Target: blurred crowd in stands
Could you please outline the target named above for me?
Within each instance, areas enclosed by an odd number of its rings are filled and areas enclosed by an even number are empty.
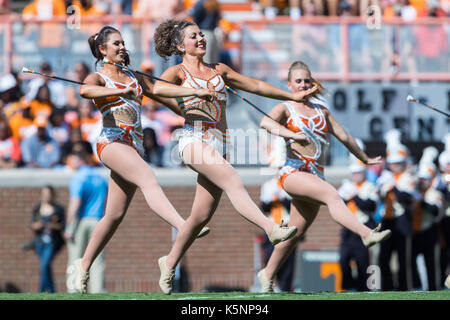
[[[442,17],[450,15],[450,0],[445,0],[247,0],[251,5],[250,10],[262,12],[268,20],[278,15],[288,15],[295,20],[302,16],[333,16],[350,15],[354,16],[370,14],[370,6],[379,6],[384,17],[401,16],[409,20],[427,16],[433,16]],[[38,16],[42,19],[73,14],[73,11],[67,10],[71,5],[79,6],[81,16],[118,15],[131,15],[135,17],[149,17],[155,21],[159,21],[185,13],[193,8],[197,2],[206,2],[207,10],[215,10],[220,4],[221,0],[155,0],[151,1],[145,0],[31,0],[25,7],[22,13],[24,17]],[[12,12],[11,0],[0,0],[0,14],[7,14]],[[247,1],[236,0],[239,5]],[[225,3],[233,3],[232,0]]]
[[[71,154],[84,151],[92,155],[91,165],[100,165],[95,152],[95,141],[101,129],[101,115],[90,100],[82,99],[79,94],[77,86],[43,77],[35,77],[23,87],[17,74],[11,73],[0,77],[0,168],[28,167],[33,168],[60,168],[71,167]],[[172,148],[164,148],[171,143],[172,132],[183,125],[184,119],[176,115],[165,107],[158,104],[146,97],[143,102],[142,121],[144,132],[144,146],[146,151],[145,160],[154,166],[160,167],[164,166],[169,167],[178,166],[177,162],[173,162],[170,152]],[[65,76],[70,79],[81,81],[92,71],[83,63],[76,63],[72,72]],[[40,72],[47,74],[52,74],[52,67],[45,61],[40,67]],[[153,65],[143,65],[142,69],[150,73]]]
[[[267,19],[271,19],[278,15],[288,15],[294,20],[304,16],[367,16],[375,13],[374,7],[378,7],[383,17],[388,19],[397,16],[409,21],[427,16],[444,17],[450,15],[450,1],[446,0],[258,0],[254,0],[256,10],[262,10]]]

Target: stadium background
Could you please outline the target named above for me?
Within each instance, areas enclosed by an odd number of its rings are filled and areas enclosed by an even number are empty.
[[[403,140],[412,152],[413,159],[417,160],[425,146],[432,145],[443,151],[442,137],[448,132],[449,120],[424,107],[406,102],[408,93],[444,110],[450,110],[450,64],[448,44],[450,40],[448,1],[438,2],[438,8],[444,13],[439,17],[427,17],[428,13],[422,13],[414,20],[384,14],[379,23],[364,14],[347,16],[304,16],[294,21],[286,12],[272,18],[248,0],[221,0],[220,5],[226,37],[222,46],[225,55],[242,74],[265,80],[284,89],[288,65],[299,58],[309,64],[314,76],[322,82],[329,92],[330,108],[338,120],[355,136],[365,141],[369,155],[384,154],[383,132],[395,127],[401,130]],[[53,17],[49,20],[22,17],[20,13],[28,1],[11,1],[11,14],[0,16],[0,73],[17,72],[24,66],[37,70],[44,59],[51,63],[55,74],[62,75],[69,73],[75,62],[84,61],[91,67],[93,62],[86,39],[102,25],[111,23],[121,30],[132,56],[132,64],[136,67],[149,60],[154,61],[154,72],[157,76],[175,60],[165,62],[156,56],[151,46],[151,35],[156,23],[146,18],[138,18],[127,15],[82,18],[81,29],[75,27],[68,17]],[[67,204],[70,172],[38,169],[1,169],[0,174],[0,210],[2,221],[0,225],[0,291],[34,292],[38,286],[38,261],[35,255],[21,251],[21,246],[32,238],[27,228],[32,208],[39,198],[40,186],[51,184],[57,186],[58,202]],[[254,238],[260,230],[245,222],[235,211],[224,195],[222,201],[210,224],[211,234],[195,243],[184,259],[191,290],[196,291],[211,287],[252,289],[257,261]],[[155,259],[169,250],[172,235],[170,228],[148,209],[141,193],[137,193],[126,218],[106,249],[106,287],[108,291],[157,291],[158,271]],[[195,176],[187,169],[157,169],[155,171],[169,199],[185,218],[188,214],[193,200]],[[340,227],[330,219],[324,207],[297,251],[335,252],[338,248]],[[231,128],[255,129],[261,117],[259,113],[235,97],[231,96],[227,116]],[[348,174],[346,167],[348,154],[340,144],[332,140],[326,172],[327,177],[336,187]],[[255,202],[259,203],[259,187],[270,175],[260,170],[268,165],[263,158],[257,164],[236,164]],[[56,258],[54,268],[57,291],[63,292],[67,256],[65,248]],[[277,102],[243,93],[246,97],[267,112]],[[248,155],[257,152],[259,145],[236,144],[236,152]],[[419,26],[428,34],[426,28],[440,29],[439,38],[420,36]],[[324,280],[339,277],[339,270],[323,276]],[[33,76],[21,75],[24,87]],[[330,289],[339,290],[338,281],[333,280]],[[49,41],[44,49],[41,41]],[[424,10],[431,13],[429,4]],[[100,169],[106,177],[108,171]]]

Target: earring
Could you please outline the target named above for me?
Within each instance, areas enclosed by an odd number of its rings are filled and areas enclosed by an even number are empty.
[[[182,47],[181,52],[185,52],[185,49],[183,48]]]

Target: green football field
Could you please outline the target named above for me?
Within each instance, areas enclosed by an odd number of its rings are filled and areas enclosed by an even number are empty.
[[[182,300],[186,301],[205,300],[450,300],[450,290],[443,290],[439,291],[430,291],[386,292],[347,292],[343,293],[327,292],[295,293],[273,293],[269,294],[265,293],[231,292],[209,293],[196,292],[186,293],[174,293],[168,296],[162,293],[155,292],[141,293],[130,292],[95,294],[79,294],[57,293],[53,294],[45,293],[0,293],[0,300]]]

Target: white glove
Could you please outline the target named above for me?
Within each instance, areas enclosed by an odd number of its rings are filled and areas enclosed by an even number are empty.
[[[347,179],[342,180],[342,184],[338,190],[338,194],[346,201],[350,200],[352,198],[356,195],[357,191],[355,185]]]
[[[376,183],[380,190],[381,196],[385,196],[387,192],[389,192],[395,185],[395,180],[394,176],[390,171],[384,170],[378,179]]]

